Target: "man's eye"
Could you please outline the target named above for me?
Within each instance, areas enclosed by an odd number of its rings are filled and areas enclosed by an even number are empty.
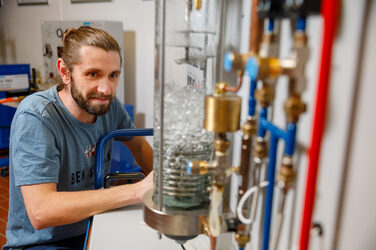
[[[92,78],[95,78],[99,75],[95,72],[91,72],[87,75]]]
[[[109,79],[113,80],[117,78],[118,78],[119,74],[117,73],[113,73],[109,75]]]

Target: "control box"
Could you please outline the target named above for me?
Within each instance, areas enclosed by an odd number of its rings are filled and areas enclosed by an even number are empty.
[[[78,28],[82,26],[90,26],[104,30],[112,36],[118,43],[121,49],[121,55],[124,56],[124,41],[123,26],[122,22],[112,21],[101,21],[98,20],[94,21],[42,21],[41,24],[42,46],[43,52],[43,65],[41,73],[43,84],[39,87],[42,89],[46,89],[58,83],[59,77],[58,71],[56,65],[57,60],[61,54],[62,50],[62,36],[65,30],[69,28]],[[122,69],[116,94],[120,101],[124,103],[124,74]]]

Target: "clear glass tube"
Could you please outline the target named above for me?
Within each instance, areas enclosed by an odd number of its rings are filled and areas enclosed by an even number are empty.
[[[217,56],[219,36],[221,0],[203,0],[201,8],[196,8],[193,0],[158,0],[156,11],[156,67],[154,101],[154,163],[156,188],[154,194],[154,202],[158,203],[159,193],[162,189],[163,207],[178,209],[185,209],[201,207],[208,204],[211,181],[211,176],[187,175],[186,160],[212,160],[214,135],[203,128],[204,112],[204,95],[212,93],[215,85],[215,71],[218,63]],[[160,171],[160,162],[163,162],[162,176]],[[158,179],[162,177],[162,187]]]

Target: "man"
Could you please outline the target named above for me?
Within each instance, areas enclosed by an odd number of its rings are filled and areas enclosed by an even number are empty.
[[[63,36],[63,48],[62,57],[58,59],[57,66],[62,80],[58,86],[30,96],[21,102],[14,117],[11,128],[10,149],[10,185],[9,210],[7,230],[7,242],[3,249],[82,249],[85,234],[89,217],[105,211],[140,202],[145,192],[152,188],[152,173],[136,184],[123,185],[107,189],[94,190],[95,146],[100,137],[112,130],[122,128],[134,128],[132,121],[117,98],[114,97],[121,69],[121,60],[120,49],[116,41],[104,31],[87,26],[76,29],[68,29]],[[124,142],[129,148],[146,175],[152,171],[152,150],[143,137],[133,137]],[[104,168],[108,171],[110,159],[110,145],[104,149],[105,155]]]

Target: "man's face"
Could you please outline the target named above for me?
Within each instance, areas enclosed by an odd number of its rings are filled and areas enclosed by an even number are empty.
[[[71,77],[70,91],[73,98],[80,108],[84,110],[89,114],[97,116],[105,114],[109,109],[113,100],[118,82],[121,64],[118,52],[112,51],[106,52],[105,50],[95,47],[85,46],[80,49],[80,62],[74,65]]]

